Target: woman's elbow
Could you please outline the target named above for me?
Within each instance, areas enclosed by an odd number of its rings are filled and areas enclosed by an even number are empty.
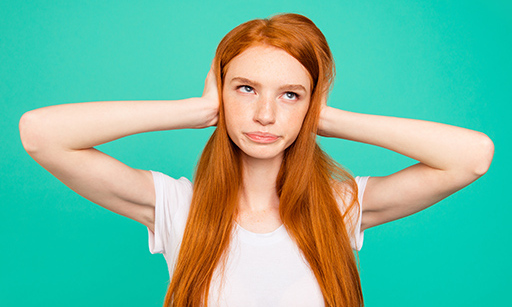
[[[490,138],[484,133],[480,133],[477,142],[477,150],[475,151],[476,155],[474,158],[474,163],[473,170],[474,174],[479,177],[485,174],[488,170],[491,164],[493,158],[494,152],[494,144]]]
[[[20,136],[21,142],[25,150],[31,155],[37,153],[41,148],[44,141],[42,137],[43,135],[41,132],[40,116],[36,110],[32,110],[34,111],[29,111],[23,114],[19,122],[19,126]]]

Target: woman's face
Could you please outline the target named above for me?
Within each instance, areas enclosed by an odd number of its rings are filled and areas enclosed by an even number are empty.
[[[284,150],[294,142],[300,130],[309,106],[311,93],[309,73],[300,62],[283,50],[278,48],[267,46],[255,46],[249,48],[229,62],[223,85],[223,98],[226,124],[228,133],[231,139],[242,151],[247,156],[259,159],[269,159],[278,158],[282,159]]]

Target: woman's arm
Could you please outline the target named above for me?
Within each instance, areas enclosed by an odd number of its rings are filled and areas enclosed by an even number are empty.
[[[207,127],[215,124],[217,119],[218,101],[214,75],[210,71],[206,81],[203,97],[172,101],[129,101],[91,102],[59,105],[41,108],[25,113],[20,120],[20,134],[23,146],[33,159],[70,188],[87,199],[112,211],[140,222],[153,230],[154,220],[154,204],[155,200],[153,180],[150,171],[134,169],[92,147],[129,135],[151,131]]]
[[[462,128],[428,121],[362,114],[345,111],[325,106],[322,111],[319,126],[319,135],[340,138],[380,146],[412,158],[420,162],[396,173],[383,177],[370,177],[365,190],[362,223],[362,230],[419,212],[471,183],[487,172],[492,160],[494,149],[492,141],[483,133]]]

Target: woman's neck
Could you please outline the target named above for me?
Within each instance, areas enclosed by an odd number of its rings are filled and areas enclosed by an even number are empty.
[[[239,209],[243,211],[266,211],[270,209],[274,210],[279,208],[279,200],[276,189],[276,181],[282,162],[282,157],[277,157],[273,159],[256,159],[243,155],[242,161],[243,165],[243,184],[240,197],[240,205]]]

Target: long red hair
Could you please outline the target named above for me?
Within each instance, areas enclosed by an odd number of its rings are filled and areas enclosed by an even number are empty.
[[[268,19],[256,19],[237,26],[224,37],[217,48],[214,64],[220,99],[219,118],[217,127],[204,149],[196,170],[192,202],[178,258],[163,306],[206,306],[211,282],[214,271],[225,259],[236,217],[242,178],[242,167],[239,148],[231,141],[227,133],[222,102],[222,89],[228,63],[235,57],[251,46],[262,44],[283,49],[295,58],[308,70],[312,84],[312,94],[309,108],[296,141],[286,149],[276,185],[280,201],[279,208],[281,220],[307,260],[321,288],[326,306],[363,306],[363,296],[355,257],[351,247],[349,235],[353,235],[353,225],[347,229],[348,216],[358,211],[357,186],[352,176],[321,150],[316,141],[316,136],[323,95],[330,90],[335,73],[333,58],[325,37],[310,19],[298,14],[281,14]]]

